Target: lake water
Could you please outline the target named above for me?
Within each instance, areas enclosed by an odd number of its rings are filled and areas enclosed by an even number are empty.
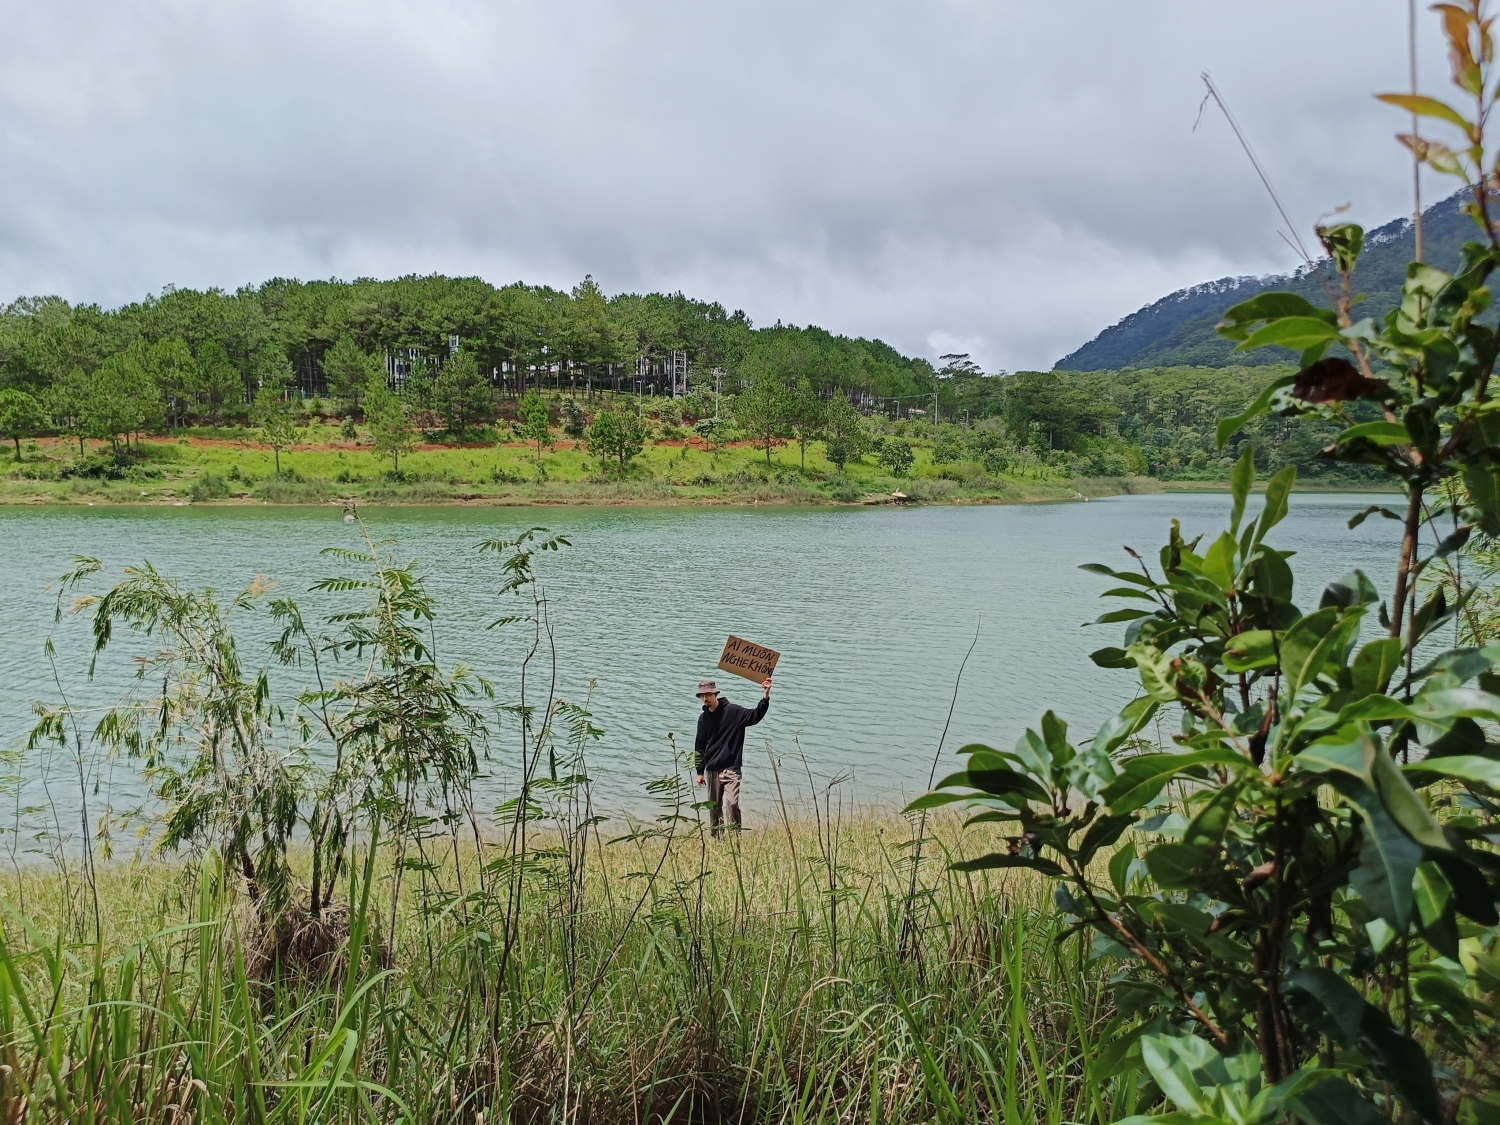
[[[1161,494],[1057,505],[888,509],[569,508],[565,509],[372,509],[365,515],[377,535],[398,539],[397,556],[417,559],[441,605],[435,632],[442,660],[467,663],[496,683],[502,699],[514,699],[521,636],[483,627],[515,604],[498,598],[495,556],[476,552],[477,541],[542,524],[572,540],[571,549],[538,559],[556,625],[559,696],[581,702],[595,680],[591,708],[605,735],[589,754],[600,803],[639,807],[643,783],[672,770],[668,731],[689,748],[699,707],[692,694],[731,632],[782,651],[770,714],[746,739],[747,805],[763,805],[770,792],[767,743],[807,786],[796,743],[817,778],[852,774],[842,789],[862,800],[902,800],[924,790],[965,651],[979,634],[960,686],[940,770],[954,768],[953,752],[970,741],[1009,744],[1049,706],[1085,735],[1133,695],[1133,675],[1096,669],[1087,652],[1119,640],[1121,625],[1079,628],[1102,611],[1104,580],[1076,568],[1087,561],[1129,565],[1121,545],[1132,545],[1153,560],[1175,515],[1189,536],[1222,528],[1230,505],[1225,494]],[[42,643],[55,631],[63,684],[74,704],[102,708],[127,685],[133,641],[110,648],[94,681],[87,680],[88,622],[78,617],[52,626],[54,598],[45,588],[79,553],[102,558],[112,576],[143,559],[187,583],[230,594],[262,574],[313,617],[350,604],[306,592],[315,580],[342,569],[321,548],[360,545],[338,509],[261,507],[98,509],[0,508],[0,588],[6,626],[0,650],[0,746],[22,746],[34,701],[59,699]],[[1315,606],[1321,585],[1358,565],[1389,591],[1398,525],[1376,518],[1351,531],[1344,523],[1370,496],[1298,495],[1272,542],[1298,552],[1299,603]],[[264,610],[239,615],[236,629],[246,663],[272,663],[265,646],[275,630]],[[135,787],[127,764],[106,768],[117,808]],[[755,684],[718,674],[727,697],[749,705],[759,693]],[[39,800],[40,754],[23,763],[28,800]],[[497,776],[515,756],[514,738],[501,733]],[[294,673],[277,667],[271,675],[278,691],[292,689]],[[62,773],[54,775],[52,800],[71,806]]]

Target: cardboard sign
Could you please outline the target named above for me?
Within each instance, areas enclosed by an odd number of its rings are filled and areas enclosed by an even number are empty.
[[[780,656],[778,652],[731,635],[726,643],[717,666],[720,669],[759,683],[772,676]]]

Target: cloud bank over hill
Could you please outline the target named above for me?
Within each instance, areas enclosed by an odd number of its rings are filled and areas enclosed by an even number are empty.
[[[1222,119],[1208,111],[1195,133],[1203,68],[1213,72],[1302,224],[1346,202],[1373,225],[1408,207],[1409,171],[1390,135],[1404,123],[1370,94],[1405,86],[1405,3],[1268,0],[1248,10],[1174,0],[1149,5],[981,3],[976,0],[810,4],[484,0],[237,0],[208,6],[181,0],[0,0],[8,50],[0,81],[0,157],[9,175],[0,199],[0,295],[46,292],[113,305],[160,286],[233,286],[266,278],[448,273],[566,285],[590,271],[607,290],[681,290],[745,310],[758,322],[818,323],[838,332],[882,337],[909,354],[969,350],[989,368],[1042,368],[1143,303],[1204,278],[1283,271],[1295,263],[1275,232],[1275,215]],[[1429,89],[1445,78],[1435,25],[1422,27],[1422,69]]]

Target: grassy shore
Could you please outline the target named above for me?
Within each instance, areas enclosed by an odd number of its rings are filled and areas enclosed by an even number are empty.
[[[930,443],[914,440],[916,464],[910,477],[895,479],[868,457],[849,464],[842,474],[825,459],[821,442],[807,448],[805,467],[797,444],[781,445],[767,459],[763,449],[737,443],[715,451],[695,439],[653,443],[622,473],[568,438],[540,451],[518,442],[426,444],[401,459],[398,474],[390,461],[375,458],[367,445],[342,439],[336,427],[324,426],[304,434],[306,439],[279,455],[258,441],[255,431],[209,430],[141,441],[138,455],[115,460],[107,444],[90,442],[83,457],[75,440],[47,439],[25,443],[23,459],[0,470],[0,504],[330,503],[348,499],[367,504],[884,504],[898,488],[918,502],[1009,503],[1067,500],[1160,488],[1144,479],[1067,478],[1051,469],[989,477],[974,466],[934,466]]]
[[[335,931],[334,953],[311,969],[284,940],[281,964],[267,967],[252,912],[210,861],[109,864],[98,871],[98,927],[87,873],[77,866],[13,871],[0,885],[7,911],[0,954],[0,1117],[9,1122],[566,1122],[643,1125],[649,1122],[1093,1122],[1129,1113],[1135,1082],[1111,1078],[1110,997],[1101,969],[1085,969],[1078,938],[1058,942],[1061,923],[1040,879],[1025,871],[955,874],[948,860],[993,846],[992,833],[934,820],[918,852],[915,824],[888,812],[842,810],[825,794],[820,809],[775,816],[725,840],[710,839],[695,809],[637,824],[580,825],[535,836],[526,853],[434,834],[417,865],[408,862],[393,939],[386,932],[394,868],[386,854],[364,866],[322,924]]]

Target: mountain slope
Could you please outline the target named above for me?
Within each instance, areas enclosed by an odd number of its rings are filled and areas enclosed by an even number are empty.
[[[1285,362],[1296,358],[1282,349],[1263,349],[1232,356],[1233,344],[1213,331],[1227,308],[1270,289],[1297,292],[1319,305],[1327,305],[1322,283],[1332,271],[1323,263],[1314,272],[1304,267],[1295,273],[1262,277],[1228,277],[1179,290],[1126,317],[1053,365],[1055,370],[1085,371],[1178,366],[1222,367],[1230,364],[1257,365]],[[1354,276],[1355,291],[1367,295],[1357,315],[1381,316],[1398,303],[1406,268],[1414,253],[1414,229],[1410,218],[1402,218],[1367,232],[1366,247]],[[1459,210],[1468,195],[1462,191],[1424,210],[1424,259],[1440,268],[1451,269],[1457,264],[1462,245],[1479,234],[1471,220]]]

